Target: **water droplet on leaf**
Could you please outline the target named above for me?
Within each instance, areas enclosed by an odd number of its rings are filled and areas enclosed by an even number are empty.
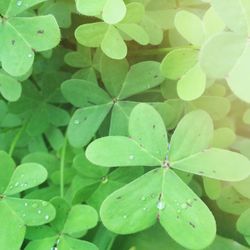
[[[80,122],[77,118],[75,121],[74,119],[74,124],[77,125],[81,124],[80,123]]]
[[[134,155],[130,155],[129,158],[131,160],[135,159],[134,158]]]
[[[157,207],[159,210],[163,210],[165,207],[165,202],[163,201],[159,201],[157,205]]]
[[[16,5],[20,7],[22,4],[22,0],[17,0],[16,4],[18,4]]]

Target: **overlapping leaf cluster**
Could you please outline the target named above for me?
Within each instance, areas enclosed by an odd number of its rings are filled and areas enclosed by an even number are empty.
[[[0,243],[0,249],[21,250],[152,250],[217,249],[240,250],[250,249],[250,194],[249,190],[250,178],[250,80],[249,69],[250,0],[6,0],[0,2]]]

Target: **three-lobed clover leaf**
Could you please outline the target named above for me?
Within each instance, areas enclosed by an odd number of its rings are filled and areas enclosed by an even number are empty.
[[[70,144],[75,147],[81,147],[86,145],[92,138],[100,126],[100,125],[112,109],[111,124],[110,132],[114,134],[127,134],[127,126],[128,116],[133,107],[137,104],[136,103],[125,99],[129,97],[157,86],[165,79],[161,76],[159,68],[159,63],[154,61],[145,61],[134,65],[127,71],[127,64],[122,62],[118,66],[113,69],[113,78],[105,78],[104,82],[107,92],[95,84],[84,80],[72,79],[64,82],[61,87],[62,92],[65,97],[70,103],[79,108],[75,112],[72,117],[69,124],[67,134]],[[124,122],[123,127],[119,127],[121,123],[121,118]],[[111,73],[103,69],[105,75]],[[119,80],[119,85],[117,84]]]
[[[169,146],[164,123],[156,110],[147,104],[139,104],[131,111],[129,123],[129,137],[119,136],[110,136],[101,138],[94,141],[87,147],[86,154],[87,158],[95,164],[106,167],[125,166],[162,166],[149,172],[134,181],[118,190],[106,198],[101,207],[101,218],[104,224],[109,230],[121,234],[128,234],[137,232],[152,226],[158,220],[171,237],[184,247],[195,249],[206,248],[213,240],[216,233],[215,221],[210,211],[200,199],[178,176],[173,170],[176,169],[199,175],[226,181],[239,181],[249,176],[250,170],[250,164],[248,159],[238,153],[216,148],[208,148],[213,135],[213,122],[206,112],[199,110],[187,114],[179,123],[172,137]]]
[[[81,153],[74,158],[73,165],[77,172],[77,174],[72,181],[70,188],[68,189],[65,197],[69,200],[74,204],[77,202],[85,201],[99,211],[101,204],[106,197],[117,189],[125,185],[140,176],[144,172],[142,167],[134,168],[119,168],[113,171],[109,172],[107,168],[99,167],[91,163],[86,159],[85,155]]]
[[[0,60],[5,71],[11,75],[16,76],[20,76],[26,74],[32,66],[34,59],[35,52],[45,51],[57,46],[60,41],[60,31],[57,23],[53,15],[24,17],[19,15],[25,11],[39,3],[44,2],[44,0],[27,1],[21,0],[16,1],[10,0],[0,2],[0,32],[1,36],[0,45]]]
[[[104,22],[99,22],[84,24],[79,26],[75,31],[75,36],[78,42],[82,45],[89,47],[96,48],[100,47],[105,54],[109,57],[113,59],[122,59],[126,57],[127,53],[127,46],[124,40],[133,40],[142,45],[147,45],[149,42],[149,37],[147,33],[143,27],[139,23],[140,19],[136,18],[136,15],[141,12],[141,5],[139,4],[129,3],[126,7],[122,0],[106,0],[102,1],[98,1],[100,5],[105,4],[100,8],[104,7],[102,14],[102,18]],[[86,14],[86,9],[88,12],[88,7],[97,7],[98,5],[96,2],[92,3],[85,3],[89,1],[81,0],[77,0],[77,7],[80,13]],[[86,38],[91,36],[91,39]],[[101,11],[100,9],[95,11]]]
[[[56,216],[54,220],[50,223],[50,227],[41,227],[37,229],[32,229],[40,231],[40,234],[34,235],[29,243],[24,250],[49,249],[68,250],[72,249],[97,250],[97,247],[93,244],[89,242],[79,239],[90,229],[95,227],[98,221],[98,215],[95,209],[90,206],[81,204],[75,205],[71,207],[63,198],[56,197],[51,200],[51,203],[55,206],[56,210]]]
[[[41,200],[20,198],[17,195],[21,192],[36,186],[44,182],[47,178],[47,172],[45,168],[36,163],[24,163],[15,168],[15,164],[13,161],[5,152],[1,151],[0,153],[1,157],[0,166],[1,171],[0,200],[1,231],[0,238],[0,243],[1,247],[8,248],[15,250],[20,249],[25,234],[26,226],[37,226],[48,223],[54,219],[55,215],[55,209],[50,203]]]

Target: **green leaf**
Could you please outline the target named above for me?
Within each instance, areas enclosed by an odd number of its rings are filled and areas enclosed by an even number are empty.
[[[106,198],[102,204],[100,211],[101,220],[105,226],[111,231],[120,234],[126,234],[135,233],[143,230],[155,224],[156,222],[158,210],[157,207],[157,203],[161,188],[160,184],[162,179],[162,173],[160,169],[158,169],[149,172],[123,187],[119,189]]]
[[[229,113],[231,108],[231,104],[229,100],[226,98],[218,96],[203,96],[193,101],[192,100],[192,104],[195,108],[196,109],[201,109],[207,112],[212,118],[212,119],[216,121],[221,119],[225,118],[228,113]]]
[[[241,214],[237,222],[237,229],[241,234],[249,236],[250,234],[250,226],[249,228],[250,222],[250,209],[247,210]]]
[[[217,13],[222,19],[230,30],[237,32],[246,33],[250,27],[249,26],[248,28],[250,15],[249,14],[246,10],[247,10],[247,4],[249,7],[249,5],[248,1],[236,0],[229,0],[231,1],[223,0],[219,1],[213,0],[211,0],[211,4],[214,9]],[[226,9],[227,11],[224,10]]]
[[[147,45],[149,42],[149,37],[145,30],[139,25],[137,24],[132,23],[126,24],[127,23],[123,23],[116,25],[117,28],[126,34],[131,38],[138,43],[142,45]]]
[[[15,162],[13,160],[6,152],[2,151],[0,151],[0,194],[3,193],[7,186],[9,182],[14,171],[15,166]]]
[[[220,236],[217,235],[215,241],[205,250],[215,250],[219,249],[236,250],[249,250],[249,248],[242,245],[235,241],[231,239],[224,238]]]
[[[122,88],[118,97],[119,99],[123,99],[136,94],[144,91],[151,88],[158,86],[165,79],[161,76],[160,69],[160,65],[158,62],[152,61],[145,61],[132,65],[127,75]]]
[[[9,207],[5,201],[0,201],[0,215],[1,219],[0,236],[0,244],[1,248],[15,250],[19,250],[21,247],[25,234],[25,227],[22,220],[14,213],[9,208]]]
[[[81,14],[89,16],[93,16],[100,15],[103,9],[103,7],[105,4],[106,0],[91,0],[93,1],[85,0],[76,0],[76,7],[77,9]]]
[[[16,101],[20,98],[21,94],[21,90],[22,90],[20,82],[19,82],[13,78],[9,77],[8,75],[2,74],[0,72],[0,91],[4,98],[8,100],[9,101]]]
[[[187,101],[191,101],[198,98],[204,93],[206,86],[206,76],[204,72],[200,68],[199,64],[197,64],[192,68],[178,81],[177,86],[177,92],[179,97],[183,100]]]
[[[231,129],[226,127],[221,127],[223,128],[219,128],[214,131],[214,136],[212,144],[213,147],[220,148],[227,148],[232,145],[236,138],[236,136],[235,132]]]
[[[147,104],[138,104],[132,111],[130,115],[129,126],[129,134],[131,138],[138,142],[145,150],[151,154],[156,158],[164,161],[166,157],[168,149],[168,138],[165,126],[162,119],[160,115],[154,108]]]
[[[71,145],[75,147],[80,147],[84,146],[90,141],[109,112],[111,108],[112,104],[105,104],[101,105],[91,106],[90,107],[79,109],[74,113],[72,117],[68,127],[67,136]]]
[[[104,137],[96,140],[91,143],[87,148],[86,152],[86,156],[88,160],[97,165],[106,167],[129,166],[159,166],[162,162],[156,158],[141,145],[137,142],[131,138],[120,136],[107,136],[109,137]]]
[[[66,81],[62,83],[61,88],[63,94],[67,101],[77,107],[83,107],[91,105],[98,105],[107,103],[111,101],[111,99],[106,93],[104,90],[92,83],[84,80],[72,79]]]
[[[95,209],[89,206],[85,205],[74,205],[69,212],[68,216],[63,229],[63,233],[74,236],[73,235],[90,229],[96,226],[96,225],[98,221],[98,215]]]
[[[53,249],[54,246],[57,239],[57,238],[55,235],[54,237],[46,238],[30,241],[28,244],[25,248],[25,250],[40,250],[49,249]]]
[[[88,197],[87,203],[92,206],[98,211],[99,211],[102,203],[107,197],[109,195],[118,189],[129,183],[139,177],[143,174],[144,174],[144,170],[143,167],[130,167],[122,168],[123,167],[116,169],[113,171],[101,176],[101,182],[99,177],[99,185],[97,189],[93,192],[89,198]],[[103,168],[106,169],[108,168]]]
[[[169,160],[172,162],[185,158],[191,155],[199,152],[207,148],[208,148],[210,142],[213,136],[213,124],[212,120],[209,115],[205,112],[201,110],[197,110],[192,112],[191,112],[184,116],[177,126],[173,135],[172,134],[169,156]]]
[[[233,187],[229,186],[225,188],[224,189],[221,195],[217,201],[217,204],[220,210],[224,212],[229,213],[234,215],[238,215],[242,214],[245,210],[249,209],[250,205],[250,201],[239,194]]]
[[[192,68],[197,63],[198,51],[191,48],[185,48],[181,49],[176,49],[167,54],[165,58],[163,60],[161,64],[161,71],[164,76],[169,79],[176,80],[180,79],[180,78]]]
[[[106,198],[101,207],[100,213],[102,221],[107,228],[113,232],[120,234],[129,234],[144,230],[155,224],[158,217],[161,224],[172,238],[185,247],[193,249],[200,249],[209,245],[214,239],[216,232],[216,227],[214,219],[211,213],[204,203],[182,182],[180,178],[175,175],[171,170],[160,169],[156,169],[149,172],[127,185],[116,191]],[[201,235],[205,235],[199,241]],[[177,233],[182,231],[186,233]],[[175,191],[177,187],[178,192]]]
[[[55,19],[51,14],[46,16],[27,17],[15,17],[11,18],[4,23],[4,26],[0,24],[0,33],[2,33],[2,44],[0,50],[0,55],[3,69],[10,74],[14,76],[19,76],[23,75],[29,71],[33,63],[34,57],[34,51],[44,51],[52,48],[56,46],[60,41],[60,32],[59,28]]]
[[[115,24],[119,22],[125,17],[126,13],[126,6],[123,0],[106,0],[106,2],[103,9],[102,15],[103,21],[109,24]]]
[[[143,4],[138,2],[131,2],[126,5],[127,9],[126,15],[122,21],[121,23],[139,23],[143,18],[145,13],[145,9]]]
[[[104,55],[101,57],[100,68],[101,73],[103,84],[104,82],[105,87],[110,94],[114,97],[118,96],[119,93],[126,76],[127,73],[129,69],[129,65],[127,60],[126,59],[120,60],[114,60]]]
[[[222,187],[221,182],[215,179],[211,179],[211,178],[204,177],[203,179],[204,189],[208,197],[212,200],[216,200],[220,197],[222,189]]]
[[[199,17],[192,13],[184,10],[182,10],[177,13],[175,17],[175,26],[177,30],[186,40],[192,44],[197,46],[201,46],[204,41],[205,37],[203,26],[202,22]]]
[[[45,168],[39,164],[35,163],[23,163],[16,168],[11,178],[8,186],[4,193],[4,194],[9,195],[17,194],[18,193],[36,186],[44,182],[47,178],[47,172]]]
[[[201,49],[199,57],[199,61],[202,68],[207,75],[207,76],[211,78],[218,79],[227,77],[230,71],[233,67],[238,59],[242,54],[246,45],[246,39],[244,36],[230,32],[222,32],[213,36],[205,43]]]
[[[11,209],[15,211],[15,212],[23,221],[25,225],[32,226],[37,226],[45,224],[53,220],[55,217],[56,212],[53,206],[49,203],[45,201],[37,200],[22,199],[12,198],[5,198],[5,200],[8,205]]]
[[[210,7],[206,12],[203,18],[203,23],[206,35],[207,39],[208,38],[215,34],[219,32],[221,32],[225,29],[225,25],[221,18],[218,16],[213,7]]]
[[[248,83],[250,82],[249,70],[248,66],[250,62],[250,47],[248,44],[247,46],[235,65],[230,72],[227,78],[227,81],[229,86],[235,95],[239,97],[242,100],[246,102],[250,103],[250,87]]]
[[[75,36],[78,42],[82,45],[89,47],[98,47],[100,46],[107,31],[109,26],[106,24],[102,22],[99,22],[95,23],[91,23],[80,25],[75,31]]]
[[[239,181],[244,179],[248,177],[250,173],[250,161],[244,156],[238,153],[232,152],[227,150],[212,148],[211,149],[207,149],[202,152],[192,155],[191,156],[181,160],[172,162],[171,166],[177,169],[195,174],[201,175],[216,179],[227,181]]]
[[[24,1],[20,0],[22,1],[18,1],[6,0],[7,1],[2,1],[0,4],[0,12],[3,16],[8,17],[15,16],[32,7],[42,2],[47,1],[45,0],[35,0],[22,2]]]
[[[98,250],[98,248],[93,244],[89,242],[81,240],[74,239],[65,235],[61,237],[58,245],[58,249],[63,250],[70,250],[74,249],[81,250]]]
[[[110,58],[119,60],[125,58],[127,54],[127,47],[122,37],[117,29],[111,25],[110,25],[107,30],[103,39],[101,43],[101,48],[104,53]]]
[[[109,130],[109,135],[117,135],[128,136],[128,132],[129,118],[130,114],[133,109],[138,103],[127,101],[118,101],[120,102],[116,102],[113,107],[112,112]]]
[[[208,208],[192,190],[171,170],[164,170],[165,172],[163,182],[163,186],[161,198],[158,204],[160,223],[172,238],[184,247],[191,249],[202,249],[211,244],[215,237],[216,233],[216,226],[214,217]]]

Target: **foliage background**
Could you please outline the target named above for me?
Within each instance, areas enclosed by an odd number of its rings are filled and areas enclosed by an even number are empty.
[[[250,76],[249,72],[250,58],[249,36],[250,32],[250,0],[55,0],[5,0],[0,2],[0,182],[0,249],[50,250],[87,249],[113,250],[182,249],[229,249],[246,250],[250,242],[250,208],[249,175],[250,141],[249,137],[250,111]],[[212,212],[218,229],[209,235],[203,230],[193,233],[190,227],[186,229],[174,222],[173,227],[179,232],[172,234],[162,228],[159,222],[147,224],[142,211],[144,206],[131,195],[124,207],[115,204],[112,198],[124,186],[125,193],[129,191],[127,184],[146,175],[158,165],[146,161],[145,155],[138,161],[136,155],[123,155],[131,146],[118,148],[119,144],[114,144],[112,138],[131,136],[131,131],[137,135],[141,132],[150,150],[161,149],[171,158],[181,150],[189,151],[191,145],[197,148],[197,152],[212,147],[222,149],[226,156],[197,161],[203,167],[198,174],[193,164],[187,173],[174,169],[177,178],[173,185],[176,189],[184,183],[183,192],[191,192],[201,199]],[[129,218],[118,219],[119,211],[138,214],[138,221],[146,225],[135,232]],[[168,144],[161,147],[159,133],[167,133],[170,142],[175,135],[180,138],[176,145],[177,150],[167,151]],[[213,223],[211,218],[192,208],[190,217],[199,222]],[[146,202],[156,209],[166,211],[164,203],[157,203],[158,196]],[[151,187],[146,185],[142,188],[135,187],[130,193],[141,195]],[[106,207],[106,211],[117,210],[107,219],[104,211],[100,217],[100,207]],[[107,138],[108,143],[95,148],[101,137]],[[207,173],[212,165],[222,175]],[[113,230],[115,225],[123,228],[125,235],[119,230]],[[158,131],[154,132],[152,123],[156,121]],[[181,195],[182,191],[173,193],[171,197]],[[198,145],[202,140],[207,141],[204,146]],[[192,117],[185,123],[183,117]],[[200,131],[202,137],[195,143]],[[231,152],[238,152],[236,159]],[[185,140],[186,146],[180,144]]]

